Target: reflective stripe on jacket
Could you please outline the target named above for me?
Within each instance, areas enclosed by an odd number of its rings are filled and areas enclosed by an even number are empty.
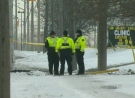
[[[75,47],[73,39],[69,37],[61,37],[60,39],[59,37],[58,43],[56,47],[56,52],[58,52],[58,50],[63,49],[72,49],[72,53],[75,53]]]
[[[58,37],[54,37],[54,38],[49,37],[47,38],[49,45],[49,47],[56,47],[57,43],[59,38]]]

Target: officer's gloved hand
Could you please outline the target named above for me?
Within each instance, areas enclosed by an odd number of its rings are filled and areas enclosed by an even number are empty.
[[[55,52],[55,54],[58,54],[58,52]]]
[[[58,52],[55,52],[55,55],[59,55]]]
[[[55,50],[55,53],[58,54],[58,52],[59,51]]]
[[[84,52],[84,50],[80,50],[80,52]]]
[[[58,54],[58,52],[59,51],[55,50],[55,54]]]
[[[75,53],[72,53],[73,56]]]

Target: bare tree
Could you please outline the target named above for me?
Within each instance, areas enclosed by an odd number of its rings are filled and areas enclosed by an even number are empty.
[[[27,22],[26,20],[27,24],[27,42],[30,42],[30,36],[29,27],[30,29],[29,23],[29,19],[30,21],[29,16],[29,12],[30,14],[29,7],[30,9],[29,5],[29,1],[27,0]],[[27,50],[30,50],[30,46],[28,44],[27,46]]]
[[[0,98],[10,98],[10,47],[9,34],[10,36],[9,29],[9,0],[0,0]]]
[[[108,2],[107,4],[108,0],[100,0],[98,5],[99,9],[99,25],[98,40],[98,69],[101,70],[106,70],[107,62],[107,10]]]
[[[33,44],[34,40],[34,1],[31,1],[31,41]],[[31,44],[31,51],[35,50],[32,48],[34,48]]]
[[[49,20],[48,15],[48,11],[49,9],[48,4],[48,0],[46,0],[45,11],[45,22],[44,33],[44,37],[43,42],[45,42],[45,38],[47,38],[48,34],[48,18]],[[43,52],[44,54],[47,50],[46,51],[45,47],[43,47]]]
[[[38,5],[37,3],[38,9],[38,23],[37,21],[38,28],[37,33],[38,31],[38,43],[40,43],[40,35],[41,37],[40,32],[40,0],[38,0]],[[38,53],[40,53],[40,47],[38,47]]]
[[[63,0],[59,0],[59,36],[62,36],[63,28]]]

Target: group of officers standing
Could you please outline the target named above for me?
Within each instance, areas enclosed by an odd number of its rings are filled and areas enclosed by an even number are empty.
[[[84,51],[86,47],[86,40],[84,36],[83,37],[82,32],[81,30],[77,30],[75,34],[76,34],[76,38],[74,40],[70,37],[69,36],[68,32],[66,29],[63,33],[63,36],[59,38],[60,37],[57,37],[55,32],[53,31],[50,32],[50,36],[45,39],[45,48],[47,49],[48,61],[49,67],[49,71],[50,75],[64,75],[65,65],[65,60],[67,63],[68,67],[68,71],[69,75],[72,75],[72,57],[75,53],[76,57],[76,58],[78,66],[79,69],[77,74],[75,75],[81,75],[85,74],[85,70],[84,59]],[[60,73],[59,70],[59,60],[60,62]],[[54,67],[54,72],[53,70]]]

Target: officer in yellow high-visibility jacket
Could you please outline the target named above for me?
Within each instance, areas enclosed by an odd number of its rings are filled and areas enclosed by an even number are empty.
[[[68,31],[64,31],[63,34],[64,36],[60,38],[57,45],[56,52],[58,52],[59,50],[60,56],[60,60],[61,66],[60,71],[60,75],[64,75],[65,65],[65,61],[67,61],[68,67],[68,71],[69,75],[72,75],[72,56],[75,52],[75,47],[73,39],[68,36]]]
[[[49,71],[50,75],[53,75],[53,72],[55,76],[56,75],[59,75],[58,69],[59,67],[59,56],[57,52],[55,52],[57,43],[59,38],[55,36],[57,34],[53,31],[51,31],[50,34],[50,36],[45,39],[45,48],[47,49],[48,61],[49,65],[48,63],[49,67]],[[53,66],[54,68],[54,72],[53,71]]]
[[[79,71],[78,71],[77,75],[80,75],[85,74],[85,67],[84,63],[84,59],[83,55],[84,57],[84,53],[86,46],[86,40],[84,36],[82,35],[82,31],[81,30],[77,30],[76,32],[75,45],[76,55],[77,63],[79,67]]]

